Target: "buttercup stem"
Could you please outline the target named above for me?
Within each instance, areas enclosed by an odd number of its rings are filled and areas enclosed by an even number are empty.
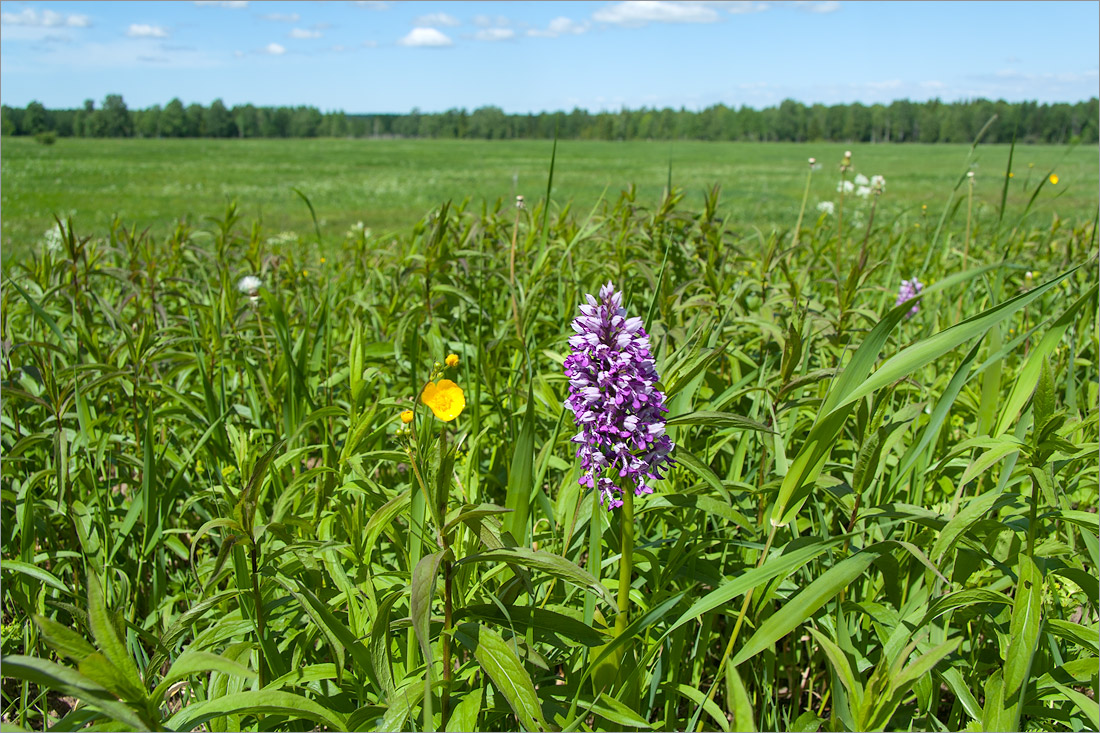
[[[444,631],[441,635],[441,640],[444,684],[441,696],[441,725],[445,727],[448,719],[449,697],[452,676],[451,643],[450,633],[453,627],[452,614],[452,579],[451,575],[452,563],[448,556],[449,544],[447,536],[442,527],[439,526],[440,540],[444,553],[443,567],[444,585]],[[447,433],[445,425],[440,431],[439,448],[441,456],[445,456],[447,449]],[[442,492],[438,499],[439,511],[437,516],[446,517],[448,495]],[[449,486],[449,481],[442,484]],[[441,485],[437,478],[437,486]]]

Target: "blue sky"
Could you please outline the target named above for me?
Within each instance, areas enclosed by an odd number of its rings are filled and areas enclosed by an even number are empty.
[[[131,108],[165,103],[177,95],[186,103],[299,105],[351,112],[401,112],[496,105],[511,113],[581,108],[592,110],[667,106],[700,109],[717,103],[760,108],[791,98],[807,103],[888,102],[899,98],[956,100],[976,97],[1074,102],[1098,95],[1100,2],[769,2],[735,2],[0,2],[0,102],[17,107],[36,99],[51,108],[76,107],[89,98],[99,102],[108,94],[121,93]]]

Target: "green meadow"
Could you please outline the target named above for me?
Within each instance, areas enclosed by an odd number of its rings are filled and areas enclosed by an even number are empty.
[[[4,276],[0,296],[0,568],[2,572],[0,717],[4,730],[355,731],[875,731],[1083,731],[1100,729],[1100,533],[1097,147],[854,146],[795,144],[547,142],[74,140],[47,146],[5,137],[2,168]],[[662,433],[674,444],[646,492],[633,466],[658,466]],[[607,286],[622,293],[622,314],[609,297],[582,311]],[[611,509],[591,483],[624,503]]]
[[[234,198],[247,218],[261,220],[267,231],[311,232],[311,216],[291,189],[295,187],[310,197],[320,221],[330,231],[343,231],[360,220],[377,233],[404,230],[433,207],[447,200],[491,209],[521,193],[532,200],[544,196],[553,141],[450,141],[382,139],[243,140],[95,139],[63,138],[50,147],[37,144],[30,138],[6,137],[2,144],[2,239],[4,263],[14,252],[26,252],[53,223],[52,216],[73,216],[77,229],[105,229],[114,216],[161,239],[184,217],[195,225]],[[823,164],[812,180],[810,204],[835,198],[840,156],[851,148],[859,174],[886,176],[891,214],[939,206],[971,163],[976,173],[976,215],[999,209],[1010,146],[978,146],[971,158],[969,145],[845,145],[834,143],[756,143],[560,141],[552,197],[556,208],[570,203],[585,214],[602,196],[613,200],[633,185],[638,201],[655,206],[670,179],[697,206],[712,186],[721,185],[723,212],[736,227],[767,230],[794,226],[803,193],[807,158],[814,157]],[[1061,177],[1055,195],[1039,201],[1033,211],[1046,217],[1091,217],[1098,200],[1097,146],[1019,146],[1015,153],[1008,203],[1012,210],[1022,210],[1038,180],[1053,170]]]

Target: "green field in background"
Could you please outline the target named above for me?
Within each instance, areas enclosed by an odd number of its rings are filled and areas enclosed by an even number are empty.
[[[182,216],[199,225],[206,216],[221,216],[227,198],[237,198],[244,219],[262,218],[266,232],[313,230],[308,209],[290,189],[298,188],[312,200],[326,238],[337,242],[348,225],[361,221],[377,233],[409,227],[427,211],[445,201],[470,199],[472,207],[510,201],[518,192],[532,202],[545,195],[552,141],[463,141],[368,139],[248,140],[63,139],[48,147],[27,138],[5,138],[2,143],[2,248],[5,262],[37,243],[56,215],[73,217],[78,235],[103,235],[115,213],[126,224],[162,237]],[[667,182],[671,160],[672,183],[695,205],[714,184],[722,185],[721,210],[736,227],[793,227],[801,200],[810,155],[823,165],[813,176],[809,205],[837,198],[838,164],[845,148],[853,150],[854,173],[885,175],[888,189],[880,210],[888,215],[919,210],[922,203],[938,214],[966,169],[969,146],[811,143],[767,143],[559,141],[552,197],[558,207],[572,201],[576,210],[593,206],[603,194],[613,199],[633,183],[640,205],[654,206]],[[1050,170],[1058,172],[1059,185],[1044,187],[1031,212],[1087,222],[1095,216],[1098,196],[1097,146],[1021,146],[1016,148],[1007,211],[1021,213],[1040,179]],[[1010,147],[979,146],[974,154],[976,217],[997,214]]]

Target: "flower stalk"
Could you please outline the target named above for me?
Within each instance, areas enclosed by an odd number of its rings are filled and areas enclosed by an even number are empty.
[[[815,158],[811,157],[808,159],[809,167],[806,179],[806,184],[798,218],[793,237],[792,246],[797,246],[799,242],[800,232],[805,210],[809,195],[812,175],[816,162]]]
[[[625,630],[629,622],[630,599],[629,595],[632,577],[632,559],[634,543],[634,497],[632,491],[623,491],[622,496],[622,505],[620,509],[620,524],[621,554],[619,568],[619,579],[617,605],[618,609],[615,624],[616,636],[621,635]]]
[[[523,340],[522,328],[518,305],[516,280],[515,271],[515,263],[520,213],[525,208],[523,195],[516,196],[516,209],[510,253],[510,273],[511,301],[517,336],[517,338],[522,344]]]

